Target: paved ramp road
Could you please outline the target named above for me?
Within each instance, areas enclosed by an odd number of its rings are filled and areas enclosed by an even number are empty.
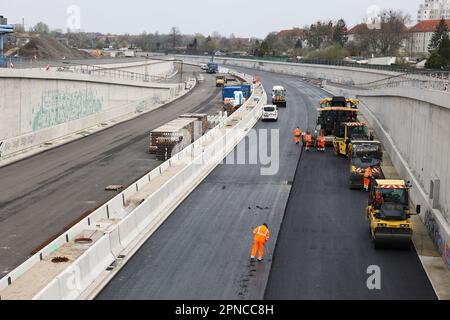
[[[317,152],[304,153],[301,159],[277,244],[271,273],[265,296],[266,299],[436,299],[436,297],[415,250],[406,251],[392,250],[375,250],[370,239],[368,223],[364,214],[367,201],[367,193],[363,191],[351,190],[347,187],[348,160],[335,156],[330,149],[325,155]],[[368,278],[367,268],[373,265],[380,267],[381,273],[381,290],[368,290],[366,283]]]
[[[345,159],[336,157],[329,151],[325,154],[311,153],[302,155],[298,147],[293,144],[292,132],[296,126],[313,128],[316,118],[315,107],[319,98],[327,96],[318,89],[289,76],[258,72],[267,90],[275,84],[282,84],[288,88],[288,108],[280,110],[279,123],[258,123],[255,129],[280,128],[280,170],[276,176],[261,177],[258,165],[220,165],[174,212],[103,291],[97,299],[333,299],[435,299],[435,295],[415,251],[377,251],[373,249],[363,213],[367,195],[363,192],[348,190],[346,183],[347,163]],[[273,234],[269,247],[270,252],[277,241],[273,259],[269,253],[264,264],[250,264],[248,260],[252,240],[251,233],[252,227],[267,221]],[[366,286],[367,266],[378,265],[382,273],[382,291],[369,291]],[[293,180],[292,194],[290,185]]]

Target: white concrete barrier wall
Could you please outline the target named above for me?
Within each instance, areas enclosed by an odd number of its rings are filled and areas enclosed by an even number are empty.
[[[63,271],[34,297],[35,300],[73,300],[77,298],[85,288],[89,286],[115,259],[114,255],[112,253],[109,236],[106,235],[101,238],[70,266]]]

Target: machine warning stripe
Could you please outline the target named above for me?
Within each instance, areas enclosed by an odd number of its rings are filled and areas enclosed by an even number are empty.
[[[365,126],[365,123],[347,123],[346,125],[350,127]]]
[[[379,188],[384,189],[403,189],[406,187],[403,185],[380,185]]]

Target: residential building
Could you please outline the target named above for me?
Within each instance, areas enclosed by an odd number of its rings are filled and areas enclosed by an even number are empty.
[[[424,0],[424,3],[420,5],[417,18],[418,22],[429,20],[438,20],[442,18],[446,19],[450,19],[450,0]]]
[[[408,42],[407,49],[409,53],[414,54],[428,54],[428,47],[430,43],[432,36],[436,29],[441,19],[436,20],[430,20],[422,21],[418,23],[413,27],[409,29],[410,36]],[[450,19],[447,19],[446,22],[450,31]]]

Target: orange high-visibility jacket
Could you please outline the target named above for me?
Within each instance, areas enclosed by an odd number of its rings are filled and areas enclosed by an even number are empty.
[[[364,176],[364,178],[368,178],[367,179],[371,177],[373,174],[373,172],[371,168],[370,167],[366,169]]]
[[[318,141],[319,145],[321,145],[325,143],[325,137],[321,135],[318,137]]]
[[[265,243],[269,240],[270,236],[270,232],[268,228],[266,226],[262,225],[254,229],[253,233],[254,235],[254,241],[256,242],[260,242]]]
[[[313,142],[312,141],[312,136],[309,134],[308,133],[305,137],[305,141],[309,143]]]
[[[301,132],[300,129],[296,128],[298,129],[295,129],[294,133],[296,137],[300,137],[301,136]]]

